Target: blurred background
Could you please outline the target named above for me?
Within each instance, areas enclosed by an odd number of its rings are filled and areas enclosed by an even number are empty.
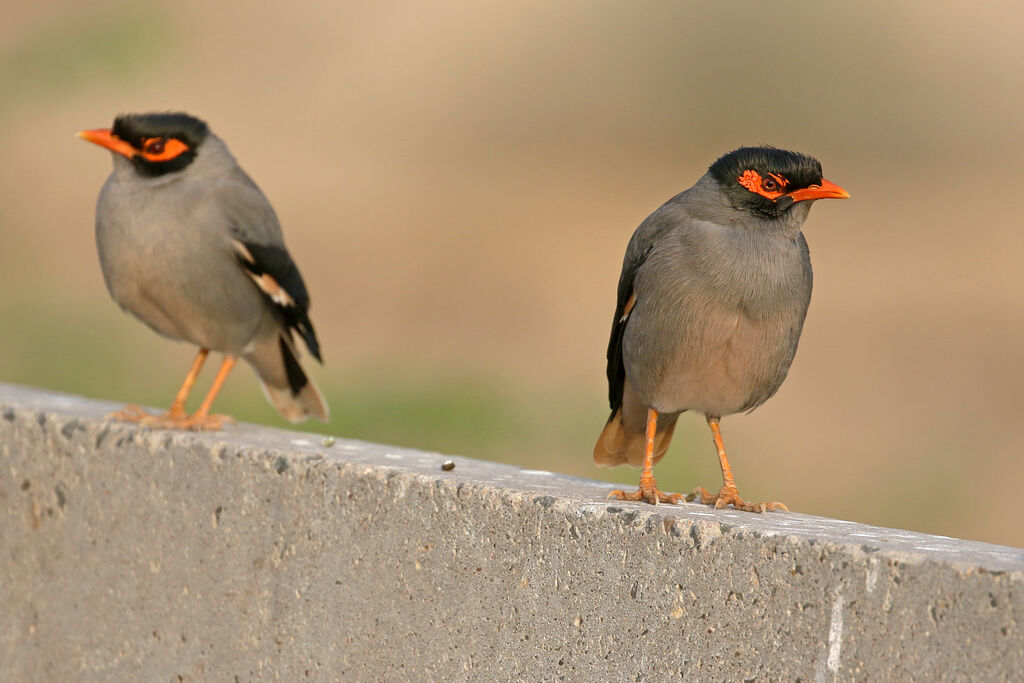
[[[303,429],[513,463],[635,485],[637,469],[596,469],[590,453],[607,416],[604,356],[623,251],[634,228],[662,202],[693,183],[720,154],[742,145],[768,143],[812,154],[853,199],[815,205],[805,230],[815,270],[814,295],[795,364],[778,395],[751,415],[725,418],[722,429],[741,491],[747,499],[784,501],[796,511],[1020,546],[1024,541],[1019,501],[1024,490],[1024,288],[1022,219],[1024,87],[1024,4],[988,2],[983,12],[962,3],[698,3],[565,1],[421,2],[161,3],[0,0],[0,380],[166,408],[184,376],[195,349],[160,338],[112,304],[102,281],[93,240],[94,200],[112,165],[108,153],[73,137],[79,129],[108,126],[117,112],[183,109],[207,120],[273,202],[309,289],[327,366],[311,370],[332,404],[332,422]],[[665,490],[717,489],[721,482],[712,441],[702,416],[683,416],[670,454],[655,471]],[[265,402],[250,369],[235,371],[215,408],[244,420],[287,427]],[[193,399],[198,402],[213,376],[208,367]]]

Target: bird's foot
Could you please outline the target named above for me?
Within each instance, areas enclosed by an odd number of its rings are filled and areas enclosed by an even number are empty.
[[[173,429],[197,431],[214,431],[221,430],[226,424],[235,422],[233,418],[227,415],[217,414],[195,414],[190,416],[183,410],[173,408],[165,413],[158,415],[150,414],[135,404],[127,406],[122,410],[109,414],[108,418],[126,422],[132,422],[150,429]]]
[[[151,415],[136,404],[130,404],[125,406],[122,410],[111,412],[105,418],[125,422],[131,422],[140,423]]]
[[[788,508],[781,502],[751,503],[741,499],[736,486],[723,486],[718,495],[712,495],[702,487],[698,487],[685,497],[690,502],[697,500],[706,505],[712,505],[717,509],[722,509],[731,504],[736,510],[761,513],[768,511],[783,511],[788,512]]]
[[[176,420],[166,427],[156,427],[159,428],[184,429],[195,431],[218,431],[224,428],[225,425],[235,423],[234,418],[228,415],[220,414],[214,414],[200,415],[196,414],[181,420]]]
[[[681,502],[684,498],[681,494],[675,493],[670,494],[660,491],[653,483],[648,488],[642,485],[635,492],[627,493],[621,490],[615,490],[609,493],[608,498],[615,498],[619,500],[630,501],[644,501],[653,505],[658,505],[659,503],[676,504]]]

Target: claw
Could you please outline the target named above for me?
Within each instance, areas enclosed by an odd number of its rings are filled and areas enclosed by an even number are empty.
[[[697,500],[706,505],[712,505],[717,509],[722,509],[731,504],[736,510],[761,513],[769,511],[789,511],[786,505],[780,502],[750,503],[741,499],[737,489],[733,486],[724,485],[717,495],[712,495],[702,487],[698,487],[685,497],[690,502]]]
[[[653,486],[649,488],[640,487],[635,492],[627,493],[621,490],[615,490],[609,493],[608,498],[615,498],[619,500],[630,501],[644,501],[650,504],[657,505],[660,503],[673,504],[679,504],[683,499],[683,495],[676,493],[665,493]]]
[[[197,431],[216,431],[221,429],[227,424],[236,422],[233,418],[227,415],[217,414],[208,414],[204,415],[199,413],[190,416],[182,410],[171,410],[158,416],[148,413],[136,405],[128,405],[123,410],[112,413],[106,417],[120,421],[135,423],[150,429],[177,429]]]
[[[109,413],[106,418],[120,421],[133,422],[140,422],[150,415],[136,404],[130,404],[125,406],[122,410]]]

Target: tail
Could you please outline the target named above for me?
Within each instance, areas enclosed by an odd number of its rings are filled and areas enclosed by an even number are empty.
[[[304,371],[297,358],[294,346],[286,333],[279,333],[255,343],[245,358],[254,368],[260,380],[261,386],[267,399],[284,418],[294,423],[303,421],[312,416],[326,423],[329,417],[328,407],[320,391]]]
[[[616,466],[628,463],[633,466],[641,466],[643,462],[645,441],[646,423],[645,419],[623,419],[623,408],[619,407],[611,416],[599,437],[594,449],[594,461],[599,466]],[[654,462],[658,462],[668,450],[679,414],[659,414],[658,427],[654,442]]]

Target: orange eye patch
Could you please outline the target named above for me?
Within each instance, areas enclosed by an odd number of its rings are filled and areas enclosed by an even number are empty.
[[[154,162],[158,162],[167,161],[175,158],[189,149],[188,145],[174,138],[148,138],[143,140],[141,155],[148,160]]]
[[[770,173],[765,179],[756,171],[752,170],[748,170],[736,179],[740,184],[748,190],[772,200],[779,198],[784,194],[784,188],[789,184],[788,180],[781,176]]]

